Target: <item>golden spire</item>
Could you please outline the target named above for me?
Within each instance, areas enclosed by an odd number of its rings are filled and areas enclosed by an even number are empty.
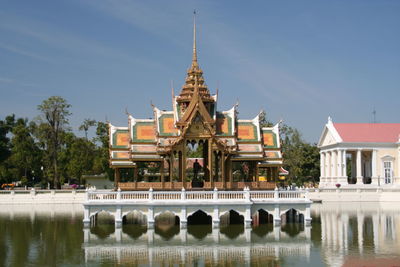
[[[198,66],[197,57],[196,40],[196,12],[194,9],[193,15],[194,13],[193,20],[193,53],[192,62],[192,66]]]
[[[207,86],[205,83],[203,76],[203,72],[199,66],[197,57],[196,38],[196,11],[193,11],[193,51],[192,62],[190,67],[187,71],[187,75],[185,81],[185,83],[182,88],[180,94],[177,99],[178,102],[188,102],[192,97],[193,93],[195,89],[195,84],[197,80],[197,88],[203,100],[209,102],[214,102],[211,96]]]

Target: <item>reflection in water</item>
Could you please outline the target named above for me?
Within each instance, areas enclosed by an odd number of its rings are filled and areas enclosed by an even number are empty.
[[[158,224],[157,224],[156,223],[155,229],[155,233],[159,235],[165,240],[169,240],[173,238],[175,236],[179,234],[179,225]]]
[[[127,234],[130,238],[134,239],[134,240],[139,238],[141,236],[146,233],[147,229],[147,227],[145,226],[133,224],[125,224],[127,225],[123,225],[122,228],[123,233]]]
[[[209,224],[205,225],[188,225],[187,230],[188,233],[198,240],[202,240],[207,236],[212,233],[212,226]]]
[[[294,237],[301,233],[300,232],[304,231],[304,224],[298,223],[287,223],[282,225],[281,230],[286,233],[291,237]]]
[[[346,265],[349,260],[354,263],[354,254],[358,257],[367,257],[395,258],[394,261],[400,266],[400,226],[400,213],[400,205],[385,202],[379,203],[354,202],[352,203],[335,203],[315,204],[311,207],[315,217],[319,217],[321,224],[321,251],[326,262],[331,266],[339,266]],[[374,261],[371,259],[370,264],[374,265]]]
[[[224,234],[227,238],[232,239],[236,239],[236,238],[244,233],[244,225],[236,224],[231,224],[224,227],[221,227],[220,232],[220,233]]]
[[[115,230],[114,225],[110,224],[103,224],[99,223],[90,229],[90,232],[95,235],[100,239],[105,239],[109,237]]]
[[[120,266],[154,265],[158,266],[178,264],[189,266],[221,265],[226,266],[343,266],[382,265],[393,266],[400,265],[400,205],[391,205],[387,203],[325,203],[312,206],[312,228],[299,224],[284,224],[280,227],[275,227],[270,223],[262,224],[251,229],[246,229],[240,224],[213,229],[211,225],[188,225],[187,229],[181,229],[173,222],[168,228],[164,222],[153,230],[148,230],[139,224],[127,224],[115,229],[114,224],[110,224],[98,217],[97,226],[87,229],[82,226],[82,207],[58,206],[18,206],[0,209],[0,266],[25,266],[29,263],[34,266],[88,265],[93,266]]]

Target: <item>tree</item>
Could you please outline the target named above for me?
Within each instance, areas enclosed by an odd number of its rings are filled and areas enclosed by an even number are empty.
[[[79,126],[79,130],[82,131],[86,132],[85,133],[86,140],[88,140],[87,136],[89,128],[96,125],[96,120],[86,119],[85,119],[83,123]]]
[[[98,121],[97,124],[96,132],[96,136],[94,139],[95,142],[99,143],[99,145],[96,151],[96,156],[94,160],[94,164],[93,169],[94,174],[107,173],[107,174],[109,178],[113,178],[114,176],[113,172],[109,165],[109,127],[107,123],[102,122]]]
[[[272,127],[273,125],[273,123],[267,120],[267,115],[265,111],[263,110],[262,110],[259,115],[259,122],[261,127]]]
[[[38,105],[38,109],[41,113],[39,120],[38,135],[45,147],[45,151],[47,155],[50,167],[52,171],[53,181],[55,187],[60,189],[60,181],[58,161],[61,146],[63,142],[62,138],[64,132],[68,130],[68,118],[71,114],[69,110],[71,106],[66,100],[58,96],[53,96],[41,102],[43,104]]]
[[[290,183],[294,183],[301,185],[306,182],[310,182],[315,183],[319,176],[319,150],[316,144],[310,144],[304,141],[301,136],[300,132],[294,128],[284,124],[282,125],[280,130],[282,143],[282,150],[284,162],[284,166],[289,172],[288,179]]]
[[[13,128],[12,129],[12,134],[13,134],[11,142],[12,146],[11,151],[11,155],[10,159],[13,165],[16,169],[17,177],[18,181],[21,177],[30,178],[35,178],[34,174],[38,175],[40,174],[41,158],[41,152],[34,139],[29,128],[27,119],[18,119]]]
[[[14,114],[6,117],[5,120],[0,120],[0,164],[6,160],[11,154],[10,150],[11,146],[10,140],[7,135],[11,132],[12,128],[15,123],[15,116]]]
[[[67,170],[70,177],[78,178],[78,183],[81,184],[81,178],[83,174],[87,174],[92,173],[93,166],[95,154],[95,145],[91,142],[86,139],[82,138],[75,138],[70,148],[69,159],[67,166]]]

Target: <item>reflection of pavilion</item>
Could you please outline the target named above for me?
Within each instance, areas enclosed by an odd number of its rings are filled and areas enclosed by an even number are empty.
[[[274,230],[262,238],[252,233],[251,229],[244,229],[243,233],[233,240],[228,238],[217,229],[213,229],[211,234],[201,240],[199,240],[188,234],[186,229],[181,229],[179,233],[172,239],[167,241],[163,240],[161,236],[154,234],[154,230],[149,230],[141,236],[134,240],[128,236],[120,229],[116,229],[114,233],[106,240],[99,241],[95,235],[91,234],[89,229],[84,229],[85,242],[83,248],[85,252],[85,262],[110,259],[120,263],[128,262],[146,264],[172,262],[176,264],[192,262],[200,259],[214,264],[232,261],[239,262],[249,266],[251,262],[259,261],[264,262],[269,260],[272,261],[285,256],[299,256],[309,260],[311,248],[310,231],[302,231],[295,239],[291,238],[285,233],[280,231],[280,227],[274,227]]]
[[[360,254],[364,253],[368,250],[374,250],[369,252],[375,254],[385,254],[400,255],[400,243],[398,237],[400,234],[400,227],[396,226],[400,224],[399,206],[388,204],[390,203],[362,203],[355,202],[351,203],[328,203],[321,205],[313,205],[312,210],[315,215],[320,217],[321,221],[321,240],[323,253],[328,262],[333,266],[341,266],[344,262],[344,256],[347,255],[349,250],[355,250],[351,247],[357,247]]]

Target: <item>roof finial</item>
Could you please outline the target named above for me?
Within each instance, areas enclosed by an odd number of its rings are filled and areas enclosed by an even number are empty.
[[[193,56],[192,60],[193,64],[196,63],[197,65],[197,58],[196,41],[196,10],[194,10],[193,15],[194,13],[193,20]]]

